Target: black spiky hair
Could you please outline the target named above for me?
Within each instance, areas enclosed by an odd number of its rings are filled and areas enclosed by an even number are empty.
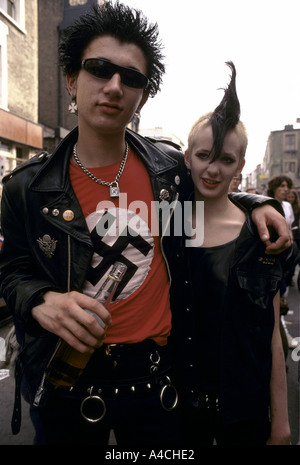
[[[118,0],[113,3],[112,1],[106,1],[103,5],[94,4],[89,11],[81,16],[71,25],[62,32],[59,48],[59,61],[65,74],[72,76],[79,72],[85,49],[95,38],[107,35],[110,35],[125,43],[133,43],[141,49],[145,57],[147,64],[147,76],[149,80],[149,85],[147,90],[152,98],[159,91],[162,81],[162,77],[165,71],[165,67],[163,63],[162,46],[159,36],[158,27],[156,23],[149,23],[148,19],[141,10],[136,9],[122,3]]]
[[[212,127],[213,135],[213,146],[214,154],[211,162],[214,162],[221,155],[224,139],[228,131],[234,129],[239,122],[240,114],[240,105],[236,90],[236,70],[232,61],[226,62],[226,63],[232,71],[230,83],[226,89],[224,89],[224,95],[222,100],[218,106],[215,109],[210,119],[210,123]]]

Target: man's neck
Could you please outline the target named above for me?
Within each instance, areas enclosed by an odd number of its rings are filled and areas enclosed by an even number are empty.
[[[101,135],[99,134],[86,137],[80,130],[77,143],[77,155],[84,166],[88,168],[106,166],[121,161],[125,151],[125,134]]]

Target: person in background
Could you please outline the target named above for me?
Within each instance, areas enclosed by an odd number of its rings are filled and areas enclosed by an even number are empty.
[[[287,390],[284,358],[279,328],[279,289],[286,270],[297,254],[297,250],[291,247],[286,253],[270,258],[265,253],[255,227],[248,214],[229,198],[228,191],[232,178],[237,176],[243,169],[247,144],[247,135],[243,123],[239,120],[240,108],[235,86],[236,72],[233,63],[229,62],[232,73],[231,81],[220,104],[214,111],[199,118],[190,131],[185,159],[194,184],[193,207],[190,217],[190,229],[195,234],[184,237],[171,237],[165,250],[171,274],[170,296],[173,319],[171,339],[177,365],[183,408],[185,443],[192,445],[212,445],[215,440],[218,445],[290,444],[290,435],[287,404]],[[204,202],[204,213],[198,206],[197,202]],[[200,229],[204,223],[204,237]],[[165,245],[169,238],[164,238]]]
[[[291,189],[288,193],[287,196],[287,201],[291,203],[293,210],[295,219],[293,223],[292,224],[292,231],[294,240],[299,248],[300,248],[300,211],[299,204],[298,195],[296,190]],[[299,292],[300,290],[300,271],[298,267],[298,276],[296,280],[297,285],[298,287]],[[296,267],[295,265],[295,268],[291,273],[292,278],[291,279],[290,285],[293,285],[293,276],[295,275]],[[298,264],[299,266],[300,264],[300,259]]]
[[[114,430],[118,445],[173,445],[180,440],[171,354],[168,341],[171,330],[171,314],[169,298],[169,278],[159,237],[165,226],[153,213],[152,202],[163,202],[171,209],[177,197],[183,203],[188,197],[192,183],[184,163],[183,153],[168,144],[154,143],[126,128],[134,116],[159,91],[164,71],[162,49],[156,24],[150,24],[142,12],[117,2],[95,6],[65,31],[59,47],[59,55],[71,100],[70,111],[77,111],[79,125],[65,137],[52,154],[42,153],[24,163],[3,180],[2,223],[4,239],[0,257],[1,292],[14,318],[17,337],[21,348],[16,364],[16,399],[12,423],[14,434],[20,429],[20,389],[28,402],[36,433],[35,444],[108,444],[110,428]],[[257,196],[235,194],[235,199],[251,212],[263,241],[261,245],[270,253],[277,253],[291,244],[288,230],[277,201]],[[94,353],[74,389],[54,388],[45,377],[45,370],[60,338],[81,353]],[[128,267],[116,297],[108,310],[94,297],[115,261],[120,261]],[[82,402],[105,406],[104,415],[93,413],[92,423],[82,413]],[[278,240],[271,242],[267,225],[273,225],[278,232]],[[93,313],[103,320],[105,328],[94,318]],[[159,223],[157,230],[151,230],[156,219]]]
[[[241,192],[241,190],[239,188],[240,185],[242,181],[242,174],[240,173],[236,173],[238,174],[233,177],[229,187],[229,192]],[[254,193],[256,193],[255,191]]]
[[[258,194],[258,193],[255,187],[253,186],[249,186],[245,191],[245,192],[253,194]]]
[[[276,199],[281,204],[284,211],[285,217],[290,226],[292,225],[295,219],[292,206],[287,200],[287,195],[289,191],[292,187],[292,180],[288,176],[284,175],[274,176],[268,183],[267,195]]]
[[[292,189],[287,193],[286,197],[287,203],[288,201],[291,205],[293,210],[294,216],[294,221],[291,226],[292,227],[293,237],[299,248],[300,246],[300,212],[298,196],[296,191]]]

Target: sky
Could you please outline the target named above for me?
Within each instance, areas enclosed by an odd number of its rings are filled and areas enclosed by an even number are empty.
[[[160,32],[166,69],[161,90],[155,97],[148,100],[141,113],[140,129],[163,127],[166,132],[174,134],[186,144],[189,130],[193,123],[203,114],[214,109],[223,98],[223,90],[230,81],[230,71],[224,62],[233,61],[237,71],[237,91],[241,107],[241,118],[247,129],[249,139],[244,174],[250,173],[263,161],[268,137],[271,131],[283,130],[285,125],[291,124],[299,130],[300,124],[295,121],[300,117],[300,62],[299,58],[300,36],[299,20],[300,16],[300,0],[295,0],[122,0],[126,4],[142,10],[151,22],[157,23]]]

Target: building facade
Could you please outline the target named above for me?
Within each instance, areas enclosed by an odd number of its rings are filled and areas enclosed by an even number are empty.
[[[263,162],[262,171],[268,180],[275,176],[283,174],[291,178],[295,188],[299,191],[300,189],[300,129],[296,129],[291,125],[286,125],[283,130],[272,131],[269,136]]]
[[[66,79],[59,65],[58,47],[61,36],[65,28],[72,24],[78,17],[88,11],[93,4],[100,4],[104,0],[38,0],[38,14],[39,18],[38,25],[39,32],[38,37],[39,68],[38,72],[39,78],[39,121],[44,127],[44,149],[50,152],[56,147],[58,143],[77,123],[77,118],[75,114],[71,114],[68,109],[71,102],[66,86]]]
[[[27,159],[43,148],[43,129],[38,120],[38,11],[37,0],[0,0],[0,180],[5,173],[9,172],[19,163]]]

